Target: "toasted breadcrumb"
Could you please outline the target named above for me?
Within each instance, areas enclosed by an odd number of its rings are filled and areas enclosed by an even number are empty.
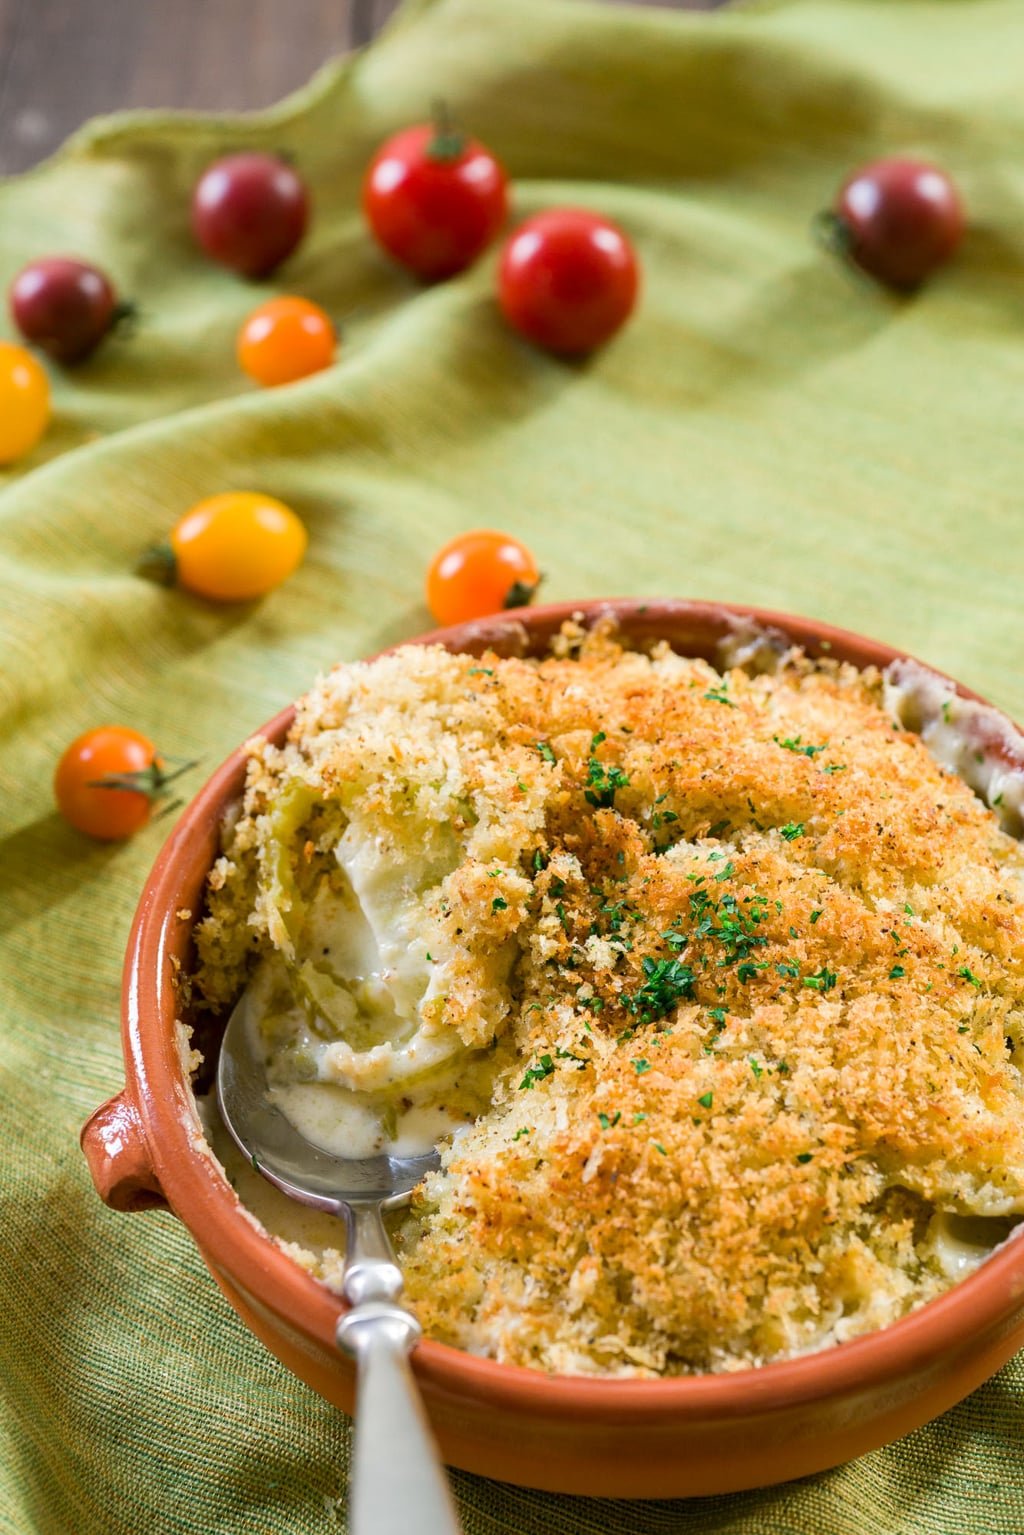
[[[197,983],[211,1005],[231,1004],[259,956],[295,943],[289,912],[327,876],[339,837],[354,814],[438,876],[428,893],[426,942],[445,953],[452,981],[434,1020],[474,1050],[501,1038],[490,1110],[445,1150],[441,1169],[420,1187],[400,1235],[408,1296],[431,1337],[504,1361],[562,1372],[642,1375],[731,1370],[808,1351],[885,1325],[951,1284],[936,1228],[937,1212],[1009,1220],[1024,1213],[1024,858],[987,808],[882,708],[879,675],[790,655],[773,674],[724,673],[661,646],[648,655],[622,649],[611,633],[566,631],[555,654],[539,662],[408,647],[372,663],[338,667],[303,700],[284,749],[253,740],[244,802],[209,879]],[[294,852],[286,877],[272,866],[283,824]]]

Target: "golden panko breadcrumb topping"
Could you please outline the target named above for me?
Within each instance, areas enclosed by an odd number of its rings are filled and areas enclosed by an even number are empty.
[[[302,702],[286,748],[253,742],[246,798],[210,880],[207,915],[198,928],[200,990],[216,1006],[232,1003],[259,957],[301,947],[302,913],[336,874],[339,837],[362,826],[394,862],[438,980],[417,1004],[421,1029],[493,1061],[489,1108],[451,1142],[399,1230],[408,1295],[429,1336],[503,1361],[572,1373],[664,1374],[733,1369],[806,1351],[886,1325],[954,1280],[949,1233],[959,1216],[986,1217],[994,1243],[1024,1211],[1024,860],[991,812],[883,708],[880,676],[789,655],[772,674],[723,673],[660,645],[647,655],[622,649],[610,633],[568,630],[548,659],[476,658],[416,647],[332,672]]]

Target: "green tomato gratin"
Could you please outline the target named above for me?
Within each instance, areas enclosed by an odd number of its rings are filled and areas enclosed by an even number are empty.
[[[569,624],[543,659],[463,656],[416,645],[330,672],[301,702],[286,746],[251,741],[244,799],[228,822],[198,926],[196,994],[212,1010],[243,1006],[264,1041],[275,1102],[311,1137],[342,1155],[443,1144],[442,1167],[426,1179],[396,1226],[409,1299],[430,1337],[498,1360],[564,1373],[654,1376],[732,1370],[809,1352],[886,1325],[947,1288],[1007,1238],[1024,1211],[1024,856],[1018,837],[1024,794],[1021,746],[995,712],[956,697],[943,679],[905,662],[882,674],[788,652],[718,668],[660,646],[628,650],[607,623],[589,633]],[[337,1250],[301,1239],[287,1250],[330,1285],[341,1276]],[[261,1211],[265,1225],[287,1243],[286,1223]]]

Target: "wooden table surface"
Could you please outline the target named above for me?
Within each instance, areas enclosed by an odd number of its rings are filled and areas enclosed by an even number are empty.
[[[0,174],[24,170],[47,156],[86,118],[121,108],[253,109],[270,104],[305,82],[327,58],[367,42],[395,8],[398,0],[0,0]],[[707,9],[718,0],[653,0],[658,4]]]

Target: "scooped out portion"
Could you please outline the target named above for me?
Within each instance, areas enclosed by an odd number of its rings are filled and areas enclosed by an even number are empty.
[[[305,1134],[342,1156],[443,1145],[442,1167],[423,1182],[397,1232],[409,1296],[429,1336],[504,1361],[567,1373],[658,1375],[731,1370],[814,1350],[887,1324],[969,1273],[1024,1217],[1024,858],[996,815],[895,716],[893,679],[793,653],[719,669],[659,645],[644,653],[623,648],[608,626],[587,634],[569,624],[544,659],[476,658],[418,646],[331,671],[301,703],[286,746],[251,741],[246,792],[209,879],[207,911],[197,928],[197,995],[218,1010],[242,1003],[265,1043],[274,1098]],[[301,1260],[332,1281],[332,1265],[307,1252]]]

